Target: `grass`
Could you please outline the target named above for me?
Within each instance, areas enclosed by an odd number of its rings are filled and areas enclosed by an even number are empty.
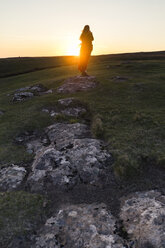
[[[42,217],[44,198],[39,195],[35,194],[31,194],[23,192],[19,191],[21,192],[0,193],[0,247],[8,247],[14,236],[24,235],[35,230],[37,223],[41,221]]]
[[[61,65],[58,67],[0,79],[0,110],[4,110],[5,114],[0,117],[0,163],[1,165],[31,160],[31,158],[21,146],[17,147],[13,142],[14,137],[22,131],[27,130],[42,129],[47,126],[60,119],[66,120],[62,115],[55,119],[50,117],[41,111],[42,107],[56,105],[58,99],[72,96],[86,103],[91,112],[92,120],[91,127],[94,136],[102,138],[107,142],[108,148],[115,160],[114,167],[116,175],[131,175],[140,168],[150,163],[156,166],[165,166],[164,161],[165,147],[164,143],[165,133],[164,128],[165,124],[164,115],[164,104],[165,86],[164,82],[165,76],[165,58],[164,53],[155,53],[151,54],[132,54],[112,56],[99,56],[92,58],[89,67],[89,74],[95,75],[101,84],[95,89],[87,92],[81,92],[74,94],[59,94],[45,95],[37,97],[22,103],[11,103],[12,96],[6,96],[21,87],[41,83],[47,87],[55,90],[62,83],[65,78],[79,74],[75,65]],[[119,81],[112,79],[116,76],[126,77],[126,81]],[[72,118],[67,120],[72,123],[77,122]]]

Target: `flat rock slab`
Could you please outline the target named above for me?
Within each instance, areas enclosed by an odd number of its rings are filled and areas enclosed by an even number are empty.
[[[62,114],[67,116],[80,117],[88,111],[86,109],[79,100],[72,98],[67,98],[65,99],[59,99],[56,105],[41,109],[43,110],[41,111],[47,113],[52,117],[57,116]]]
[[[57,150],[63,150],[66,148],[70,147],[70,145],[72,145],[74,139],[84,138],[91,137],[91,134],[88,126],[84,124],[79,123],[71,124],[59,123],[57,123],[48,127],[47,127],[45,131],[51,143],[55,144]]]
[[[4,168],[0,170],[0,188],[1,190],[10,191],[16,189],[22,182],[26,174],[26,172],[25,168],[14,165],[14,166]]]
[[[120,217],[123,221],[124,226],[130,238],[136,241],[136,247],[143,248],[151,247],[154,248],[165,248],[165,196],[160,193],[156,191],[150,191],[148,192],[136,193],[131,197],[124,200],[121,210]]]
[[[47,108],[42,109],[42,112],[48,113],[51,117],[57,116],[61,114],[68,116],[78,117],[85,113],[86,113],[86,109],[81,107],[69,107],[71,108],[67,108],[63,110],[57,111],[59,110],[51,110]]]
[[[48,219],[37,237],[36,236],[35,244],[32,248],[69,248],[123,248],[123,241],[116,233],[115,235],[116,227],[115,228],[116,220],[112,215],[106,208],[105,204],[93,204],[89,205],[83,204],[81,205],[74,205],[66,207],[60,209],[56,215]]]
[[[88,91],[90,89],[95,88],[98,84],[98,82],[94,76],[85,77],[79,76],[75,76],[77,77],[72,77],[65,80],[62,86],[60,86],[57,90],[58,93],[74,93],[80,91]]]
[[[32,172],[28,179],[28,185],[30,186],[31,190],[35,192],[39,191],[47,190],[53,186],[56,189],[71,189],[76,185],[81,183],[95,185],[101,185],[101,181],[103,177],[106,177],[106,172],[105,170],[112,161],[111,155],[104,149],[104,144],[99,140],[88,138],[89,134],[88,126],[79,123],[73,124],[62,124],[58,123],[47,128],[46,131],[49,138],[51,142],[50,146],[36,153],[36,157],[32,166]]]
[[[124,82],[129,80],[129,78],[128,77],[120,76],[116,76],[111,79],[117,82]]]
[[[47,89],[46,87],[41,84],[36,84],[36,85],[24,87],[24,88],[17,89],[14,93],[14,95],[12,101],[15,102],[15,101],[18,102],[26,100],[35,96],[39,96],[40,95],[52,93],[52,90]]]

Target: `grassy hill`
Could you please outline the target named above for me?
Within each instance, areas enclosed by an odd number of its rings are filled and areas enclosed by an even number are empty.
[[[101,136],[107,142],[109,150],[112,152],[115,159],[116,170],[118,174],[123,174],[125,171],[139,168],[145,164],[164,165],[164,138],[165,134],[164,129],[164,118],[163,113],[164,109],[165,73],[165,52],[157,53],[144,53],[116,55],[109,55],[92,57],[89,67],[89,74],[96,76],[100,82],[100,86],[95,90],[84,93],[78,93],[73,96],[87,103],[92,113],[92,126],[94,135]],[[30,58],[16,59],[3,60],[4,66],[1,75],[10,75],[9,77],[0,79],[0,110],[6,111],[4,115],[0,117],[0,162],[2,166],[5,163],[17,163],[29,160],[29,155],[25,152],[23,147],[17,147],[13,142],[14,137],[22,131],[26,130],[41,129],[55,121],[53,118],[48,118],[45,114],[41,112],[42,107],[55,104],[59,98],[67,96],[55,94],[38,97],[26,102],[13,104],[11,101],[12,97],[7,95],[13,93],[13,91],[21,87],[41,83],[47,87],[55,90],[67,77],[73,76],[78,74],[75,58],[56,57],[58,58]],[[46,66],[51,66],[54,63],[55,68],[40,70],[35,71],[42,64],[42,69]],[[101,120],[101,134],[97,131],[98,119]],[[23,74],[25,67],[28,71],[34,70],[34,72]],[[22,74],[15,76],[11,76],[13,72]],[[125,80],[119,78],[124,76]],[[7,66],[11,63],[11,67]],[[16,67],[20,64],[20,68]]]
[[[73,96],[88,105],[91,128],[93,136],[105,140],[108,149],[113,156],[114,160],[113,169],[117,178],[123,181],[119,183],[120,188],[125,187],[125,192],[132,190],[160,188],[164,187],[163,170],[165,166],[165,120],[164,115],[165,103],[164,99],[165,93],[165,52],[157,53],[144,53],[115,55],[93,56],[91,60],[88,71],[90,75],[96,76],[100,83],[98,87],[93,90],[86,92],[80,92],[73,94],[57,94],[56,90],[63,82],[67,78],[78,74],[76,62],[76,58],[71,57],[33,58],[24,58],[0,59],[0,111],[5,112],[0,117],[0,168],[12,164],[22,165],[20,164],[29,165],[34,157],[27,152],[23,146],[16,145],[14,140],[21,132],[38,130],[42,131],[45,127],[58,121],[66,121],[72,124],[80,120],[76,118],[65,118],[64,116],[52,117],[41,111],[43,107],[52,106],[57,104],[58,99]],[[44,221],[43,216],[47,210],[43,209],[45,200],[45,196],[32,194],[25,191],[18,191],[14,192],[6,193],[1,192],[0,207],[0,247],[6,247],[15,236],[20,240],[21,235],[27,234],[35,229],[37,224]],[[39,83],[54,90],[53,94],[38,96],[26,101],[14,103],[12,101],[12,95],[15,90],[26,86],[30,86]],[[143,177],[137,182],[140,175],[144,171],[146,171]]]

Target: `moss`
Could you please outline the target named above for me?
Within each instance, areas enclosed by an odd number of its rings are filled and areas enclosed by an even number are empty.
[[[36,194],[32,194],[20,191],[21,192],[0,193],[0,247],[7,247],[7,246],[16,235],[24,235],[28,233],[33,231],[36,226],[41,220],[44,212],[43,205],[44,200],[42,196]]]
[[[103,138],[104,134],[104,132],[103,123],[101,119],[101,115],[97,114],[99,115],[95,115],[92,120],[91,129],[93,136],[97,138]]]

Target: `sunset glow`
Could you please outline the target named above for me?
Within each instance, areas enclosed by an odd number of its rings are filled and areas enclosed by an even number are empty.
[[[23,0],[3,0],[0,4],[0,57],[35,56],[48,56],[75,55],[79,55],[79,38],[84,25],[89,24],[93,33],[95,39],[93,43],[94,47],[92,55],[102,54],[119,53],[143,51],[156,51],[165,50],[165,17],[164,13],[165,7],[165,0],[159,0],[95,0],[87,1],[89,0],[80,1],[72,0],[68,1],[64,0],[31,0],[27,1]]]

